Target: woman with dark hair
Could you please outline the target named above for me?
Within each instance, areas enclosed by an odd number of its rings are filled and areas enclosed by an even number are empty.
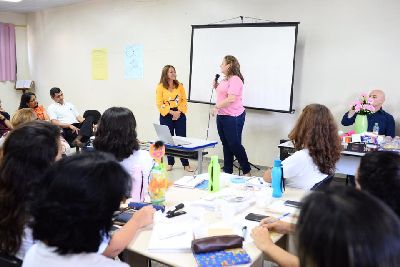
[[[165,65],[162,70],[160,81],[156,89],[156,104],[160,114],[160,125],[167,125],[172,135],[174,135],[186,137],[186,122],[187,104],[186,93],[182,83],[179,82],[176,78],[176,72],[174,66],[170,65]],[[194,171],[189,164],[188,160],[184,158],[180,159],[185,171],[192,172]],[[175,162],[174,157],[168,156],[168,163],[167,170],[171,171]]]
[[[356,178],[356,186],[362,190],[370,193],[384,202],[400,217],[400,199],[399,195],[400,189],[400,156],[397,152],[383,151],[377,151],[375,152],[369,152],[362,157]]]
[[[340,155],[342,147],[338,133],[337,125],[330,111],[326,106],[318,104],[310,104],[304,108],[302,113],[297,121],[295,126],[289,135],[289,139],[293,142],[296,151],[294,154],[282,161],[283,173],[285,180],[286,186],[309,190],[316,184],[320,182],[330,175],[334,174],[336,162],[340,159]],[[267,182],[271,182],[271,169],[267,169],[264,174],[264,178]]]
[[[45,109],[42,105],[39,105],[35,94],[31,92],[27,92],[23,94],[22,94],[19,107],[18,109],[26,108],[30,108],[34,111],[36,115],[39,120],[44,120],[48,121],[50,120],[48,115]]]
[[[136,121],[134,115],[129,109],[121,107],[113,107],[108,109],[107,109],[101,117],[100,120],[93,144],[96,150],[110,153],[114,155],[124,168],[130,175],[132,180],[132,197],[134,201],[144,201],[144,198],[147,194],[148,180],[150,176],[150,172],[154,163],[148,151],[140,150],[136,129]]]
[[[280,266],[325,267],[350,266],[355,267],[373,267],[378,266],[383,267],[400,266],[400,221],[393,211],[382,202],[369,194],[345,186],[340,191],[329,188],[324,192],[315,191],[304,198],[295,234],[295,241],[298,253],[298,257],[290,254],[274,244],[269,235],[267,227],[259,226],[254,229],[251,234],[257,247],[267,254],[270,258]]]
[[[213,115],[217,115],[217,127],[219,136],[223,146],[224,163],[223,172],[232,174],[233,170],[233,166],[234,156],[238,161],[242,171],[245,176],[251,176],[250,171],[251,169],[245,149],[242,144],[242,132],[246,114],[242,99],[243,97],[243,87],[244,79],[240,71],[240,65],[237,59],[233,56],[227,54],[224,58],[220,66],[222,74],[226,77],[219,83],[214,82],[214,87],[217,93],[217,99],[216,104],[212,112]]]
[[[153,166],[153,161],[148,151],[140,150],[139,144],[137,139],[136,122],[134,115],[129,109],[121,107],[113,107],[106,110],[101,117],[93,144],[96,150],[113,154],[130,176],[131,177],[130,186],[127,191],[131,191],[133,201],[143,202],[146,195],[149,182],[150,172]],[[130,242],[138,229],[152,223],[154,211],[153,207],[147,207],[136,212],[132,219],[119,230],[112,238],[109,246],[104,253],[105,256],[113,257],[119,254]]]
[[[39,241],[29,251],[24,259],[23,266],[29,267],[44,266],[72,266],[76,267],[91,266],[101,267],[110,266],[129,266],[125,263],[115,261],[97,253],[104,237],[108,237],[112,224],[113,213],[118,210],[127,188],[129,176],[111,154],[97,152],[87,153],[77,154],[63,159],[55,164],[47,171],[39,185],[40,192],[32,203],[32,230],[34,239]]]
[[[24,124],[9,133],[3,147],[3,157],[0,168],[0,253],[23,259],[26,251],[33,243],[30,230],[26,225],[29,220],[30,216],[27,210],[28,197],[31,193],[31,187],[42,175],[45,170],[56,160],[61,158],[60,149],[60,133],[59,128],[46,122],[31,121]]]

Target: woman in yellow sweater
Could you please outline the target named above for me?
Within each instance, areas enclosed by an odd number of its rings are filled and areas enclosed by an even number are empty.
[[[183,86],[176,78],[176,73],[175,68],[171,65],[166,65],[162,70],[160,81],[156,90],[156,102],[160,115],[160,124],[168,126],[172,135],[182,136],[186,137],[186,122],[187,102],[185,90]],[[181,158],[182,165],[186,171],[193,172],[194,170],[190,167],[187,159]],[[171,171],[175,162],[174,157],[173,157],[168,156],[168,165],[167,170]]]

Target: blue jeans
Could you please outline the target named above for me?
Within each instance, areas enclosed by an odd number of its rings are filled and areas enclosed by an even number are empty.
[[[163,125],[167,125],[170,131],[172,136],[174,135],[186,137],[186,117],[182,112],[178,120],[172,120],[172,115],[170,114],[165,115],[167,116],[162,116],[160,113],[160,124]],[[168,161],[168,165],[174,165],[175,161],[174,157],[169,156],[167,157]],[[190,164],[189,163],[188,159],[182,158],[180,158],[181,162],[183,166],[187,166]]]
[[[223,147],[224,161],[224,165],[223,170],[227,173],[233,173],[233,161],[235,156],[238,161],[244,174],[248,173],[251,169],[246,152],[241,142],[242,140],[242,132],[245,120],[246,112],[243,112],[242,114],[236,117],[227,115],[217,115],[217,125],[218,133],[220,137]]]

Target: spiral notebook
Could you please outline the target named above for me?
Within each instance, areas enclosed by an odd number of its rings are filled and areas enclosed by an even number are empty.
[[[251,263],[251,259],[247,252],[242,248],[237,248],[235,249],[226,249],[228,250],[210,252],[194,254],[194,256],[199,267],[210,267],[231,266]]]

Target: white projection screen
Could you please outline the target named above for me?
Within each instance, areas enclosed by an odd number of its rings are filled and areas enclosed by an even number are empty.
[[[220,65],[225,55],[232,55],[237,58],[241,66],[241,71],[244,77],[244,86],[243,97],[244,105],[248,108],[281,112],[292,112],[293,83],[298,22],[281,22],[277,23],[226,24],[218,25],[192,25],[191,56],[189,87],[189,101],[203,104],[215,103],[215,92],[212,94],[212,83],[216,74],[223,76],[220,72]]]

